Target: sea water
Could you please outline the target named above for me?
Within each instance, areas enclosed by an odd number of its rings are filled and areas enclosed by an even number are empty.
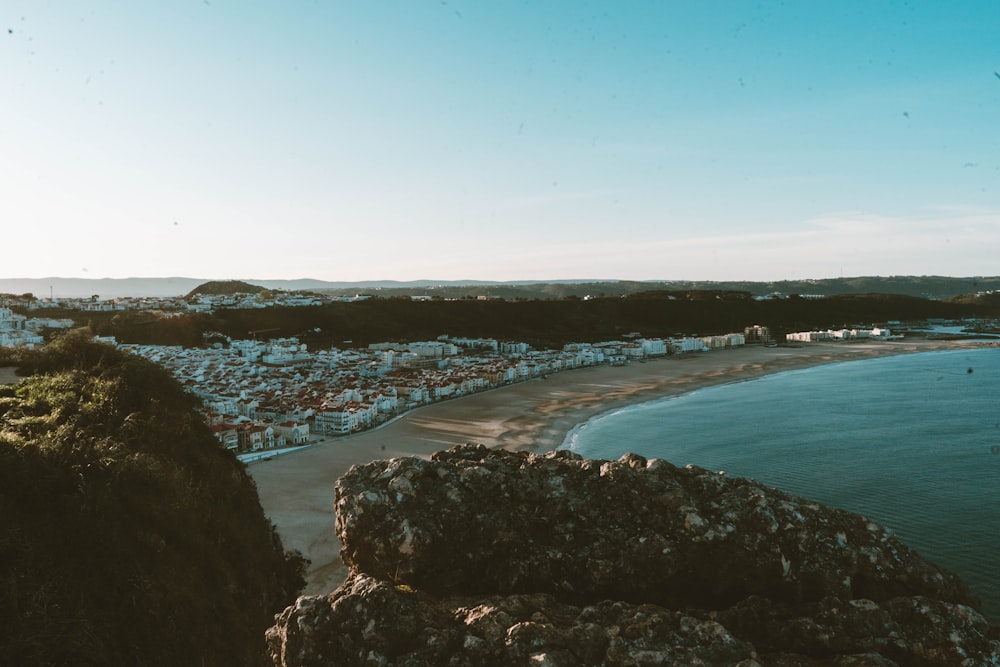
[[[627,452],[668,460],[678,466],[689,464],[754,479],[787,492],[864,515],[893,530],[897,536],[928,559],[959,574],[983,600],[986,616],[1000,620],[1000,347],[931,352],[833,364],[698,390],[692,393],[633,406],[597,417],[569,433],[563,446],[589,458],[614,459]]]

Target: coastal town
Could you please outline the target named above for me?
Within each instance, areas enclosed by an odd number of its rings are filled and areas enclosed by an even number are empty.
[[[118,345],[168,368],[192,392],[203,400],[206,414],[222,445],[241,454],[310,443],[315,436],[341,436],[373,428],[410,409],[528,380],[543,379],[557,372],[601,364],[622,365],[662,356],[743,346],[747,336],[741,332],[720,336],[663,340],[635,337],[622,341],[570,344],[559,350],[533,350],[525,343],[443,336],[433,341],[371,344],[367,349],[328,349],[311,351],[294,337],[270,340],[236,340],[202,349],[159,346]]]
[[[374,343],[362,349],[310,349],[297,338],[227,340],[200,347],[124,344],[111,337],[97,339],[143,357],[169,369],[187,389],[202,400],[206,418],[223,446],[251,461],[283,448],[306,445],[318,438],[343,436],[374,428],[405,412],[430,404],[531,380],[542,380],[557,372],[599,365],[622,366],[668,356],[712,352],[752,344],[775,345],[767,326],[753,325],[725,335],[649,338],[634,332],[614,341],[570,343],[557,350],[537,350],[523,342],[442,335],[431,341]],[[43,344],[42,330],[69,329],[73,320],[27,317],[0,306],[0,345],[32,347]],[[889,329],[875,327],[792,333],[785,338],[801,342],[889,338]],[[74,305],[81,308],[148,308],[150,304],[118,300],[114,303],[82,300]],[[239,296],[211,296],[197,302],[209,308],[239,305]]]

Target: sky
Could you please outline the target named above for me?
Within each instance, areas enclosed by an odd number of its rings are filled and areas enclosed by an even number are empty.
[[[133,2],[6,0],[0,8],[0,278],[192,276],[205,279],[444,280],[771,280],[873,275],[997,276],[1000,264],[1000,2],[795,1],[380,0],[336,1],[179,0]]]

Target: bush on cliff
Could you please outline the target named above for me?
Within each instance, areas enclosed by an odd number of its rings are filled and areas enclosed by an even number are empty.
[[[276,532],[263,513],[252,480],[232,454],[221,448],[197,412],[197,402],[163,368],[73,333],[18,361],[30,376],[18,384],[0,387],[0,565],[0,654],[6,664],[195,664],[214,665],[259,664],[263,653],[262,632],[302,586],[303,560],[297,553],[285,553]]]

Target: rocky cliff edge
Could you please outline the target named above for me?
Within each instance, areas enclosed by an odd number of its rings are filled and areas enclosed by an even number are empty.
[[[613,665],[1000,665],[1000,632],[978,612],[978,601],[958,577],[921,558],[885,529],[861,516],[779,492],[753,481],[633,455],[615,461],[585,460],[565,450],[537,455],[469,445],[436,454],[431,459],[399,458],[354,467],[336,483],[337,530],[351,577],[329,596],[304,596],[278,616],[266,639],[275,665]]]

